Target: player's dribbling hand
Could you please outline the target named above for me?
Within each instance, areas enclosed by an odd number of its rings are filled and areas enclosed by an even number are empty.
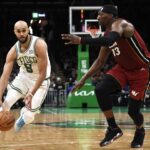
[[[69,34],[61,34],[63,40],[67,40],[67,42],[65,42],[65,45],[74,44],[80,44],[81,40],[81,37],[75,35]]]

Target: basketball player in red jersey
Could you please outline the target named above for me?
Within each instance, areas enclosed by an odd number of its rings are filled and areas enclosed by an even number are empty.
[[[142,147],[145,135],[145,130],[143,126],[144,118],[141,112],[140,113],[140,108],[144,98],[146,89],[147,89],[149,80],[149,57],[150,55],[148,51],[144,42],[132,24],[126,20],[118,17],[118,11],[116,7],[112,5],[105,5],[98,13],[98,19],[101,24],[105,27],[105,31],[104,36],[97,38],[81,37],[69,34],[62,34],[62,40],[69,40],[64,44],[99,44],[101,47],[99,55],[95,61],[86,74],[84,74],[80,81],[74,86],[73,91],[84,86],[85,80],[89,78],[101,68],[105,62],[109,54],[112,53],[117,63],[112,69],[107,72],[102,81],[97,84],[95,89],[95,93],[100,107],[106,117],[108,125],[107,131],[104,138],[100,143],[100,146],[105,146],[111,143],[115,140],[123,135],[121,130],[116,123],[114,115],[112,109],[112,102],[109,96],[114,92],[120,90],[127,84],[130,86],[130,93],[128,109],[128,113],[131,118],[136,126],[135,134],[131,143],[131,148],[138,148]]]

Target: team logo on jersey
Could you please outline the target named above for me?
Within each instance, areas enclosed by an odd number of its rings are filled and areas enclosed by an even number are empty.
[[[29,50],[29,54],[34,54],[34,50]]]
[[[36,57],[28,56],[22,56],[24,57],[20,57],[17,59],[18,65],[22,65],[27,64],[37,63],[37,61]]]
[[[138,92],[137,92],[133,90],[132,89],[131,94],[134,96],[136,96],[140,93]]]
[[[139,69],[142,71],[143,71],[147,70],[144,68]]]
[[[111,49],[115,47],[118,46],[117,43],[118,42],[114,42],[111,46],[108,47]]]

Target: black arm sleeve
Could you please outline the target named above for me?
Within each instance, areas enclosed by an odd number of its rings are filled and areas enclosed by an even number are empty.
[[[108,32],[110,33],[106,36],[99,37],[97,38],[83,37],[81,39],[81,44],[99,44],[101,46],[111,46],[116,40],[120,38],[120,36],[118,32],[112,31],[113,32]]]

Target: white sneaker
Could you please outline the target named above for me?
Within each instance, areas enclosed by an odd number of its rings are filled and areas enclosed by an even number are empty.
[[[22,115],[17,119],[17,121],[15,123],[14,128],[16,132],[19,132],[21,129],[25,124],[25,122]]]

